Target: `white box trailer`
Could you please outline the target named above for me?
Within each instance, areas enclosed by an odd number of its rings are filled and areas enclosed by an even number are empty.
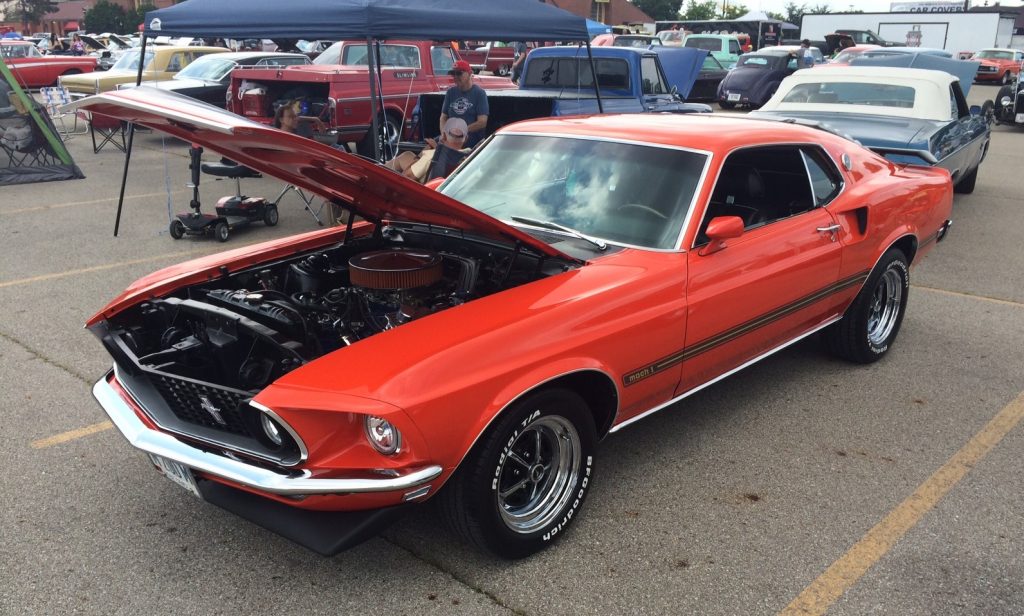
[[[801,38],[816,41],[824,40],[825,35],[841,30],[870,30],[886,41],[903,45],[945,49],[955,55],[962,51],[974,52],[984,48],[999,47],[1010,47],[1015,19],[1015,14],[962,12],[892,12],[886,13],[854,13],[804,14],[801,23]]]

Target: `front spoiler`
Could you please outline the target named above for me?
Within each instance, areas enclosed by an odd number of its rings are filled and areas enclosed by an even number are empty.
[[[104,375],[93,387],[93,395],[118,429],[133,447],[177,462],[199,472],[259,491],[286,496],[302,496],[318,494],[351,494],[414,490],[406,494],[404,500],[419,498],[428,493],[430,486],[422,486],[442,474],[442,466],[433,465],[403,474],[376,478],[313,478],[308,471],[297,471],[287,474],[260,467],[192,446],[168,434],[150,428],[142,422],[132,407],[110,383],[112,371]]]

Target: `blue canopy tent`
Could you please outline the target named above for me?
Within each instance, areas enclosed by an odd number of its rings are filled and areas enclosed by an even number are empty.
[[[586,23],[587,30],[590,38],[603,34],[612,33],[612,28],[605,24],[587,18]]]
[[[151,37],[176,36],[238,38],[363,40],[369,44],[386,39],[444,40],[463,39],[515,41],[580,41],[589,45],[590,36],[585,19],[551,5],[535,0],[288,0],[249,0],[242,5],[236,0],[187,0],[179,4],[146,13],[140,54],[145,54],[146,40]],[[114,234],[117,235],[134,131],[130,129]],[[370,54],[370,100],[376,105],[379,78],[375,69],[374,54]],[[373,113],[373,134],[379,134],[378,116]],[[140,61],[136,84],[141,83],[143,67]]]

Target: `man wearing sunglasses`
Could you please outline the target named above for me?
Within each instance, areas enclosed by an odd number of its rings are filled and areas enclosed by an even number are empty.
[[[459,118],[465,121],[469,129],[465,147],[473,147],[484,138],[489,111],[487,96],[484,90],[473,83],[473,72],[468,62],[459,59],[448,73],[454,77],[455,85],[447,90],[443,103],[439,126],[442,132],[449,118]]]

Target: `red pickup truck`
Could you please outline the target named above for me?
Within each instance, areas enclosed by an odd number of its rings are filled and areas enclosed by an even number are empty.
[[[367,137],[372,125],[366,42],[341,41],[322,53],[311,65],[264,69],[236,69],[232,74],[228,98],[228,110],[253,120],[268,123],[272,121],[276,109],[283,101],[301,99],[302,115],[317,117],[337,133],[337,142],[356,142],[359,153],[372,154],[373,141]],[[413,126],[410,118],[421,93],[445,91],[455,83],[447,73],[460,57],[448,44],[428,41],[389,41],[380,44],[381,84],[384,102],[380,125],[381,137],[396,147],[398,140],[412,137]],[[507,77],[480,76],[474,82],[486,89],[511,89],[516,87]]]
[[[483,46],[466,49],[460,48],[458,52],[462,59],[468,62],[476,73],[486,70],[500,76],[510,76],[514,59],[514,45],[505,46],[490,42]]]

